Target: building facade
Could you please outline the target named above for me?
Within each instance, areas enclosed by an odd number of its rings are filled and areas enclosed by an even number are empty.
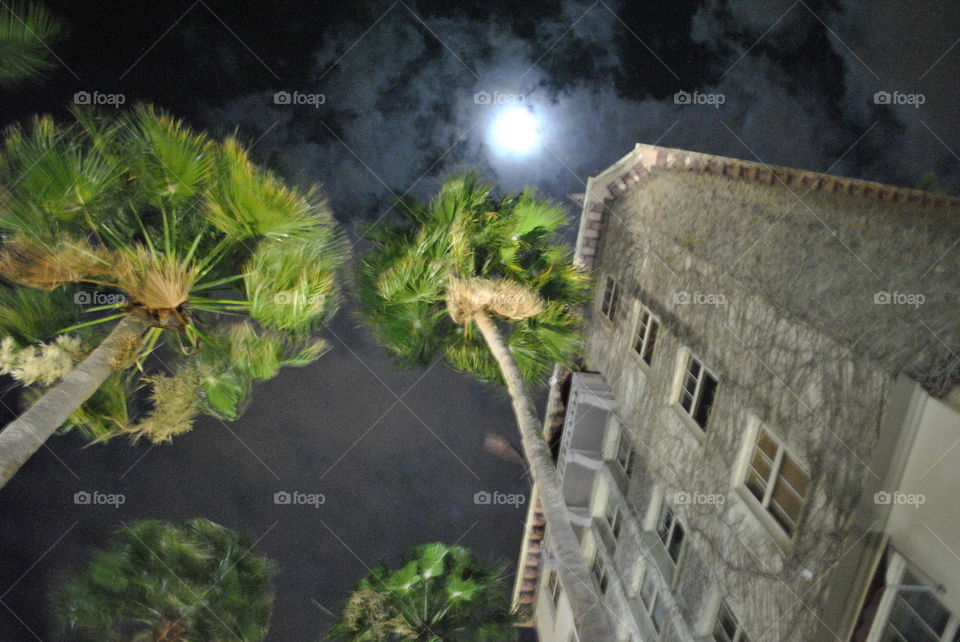
[[[960,200],[915,190],[640,144],[630,154],[588,182],[575,257],[593,273],[597,296],[587,315],[585,349],[577,372],[555,371],[544,430],[553,445],[573,525],[594,576],[597,601],[616,625],[618,640],[718,640],[725,641],[799,640],[960,642],[960,349]],[[545,525],[534,498],[530,505],[515,589],[516,605],[545,642],[579,640],[544,538]]]

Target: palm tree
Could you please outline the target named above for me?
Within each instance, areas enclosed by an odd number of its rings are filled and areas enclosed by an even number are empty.
[[[0,86],[10,86],[32,78],[51,67],[51,52],[49,48],[63,32],[62,24],[53,18],[42,5],[19,3],[4,4],[0,13]]]
[[[6,233],[0,253],[0,276],[19,286],[0,295],[0,370],[26,387],[27,410],[0,433],[0,487],[60,427],[77,427],[97,442],[122,434],[161,443],[190,428],[199,413],[234,420],[243,409],[254,381],[273,377],[282,366],[303,365],[317,359],[328,346],[314,333],[338,307],[338,272],[348,250],[332,218],[318,194],[293,188],[251,162],[245,149],[232,137],[219,144],[146,105],[115,121],[105,121],[79,110],[73,127],[60,127],[49,118],[35,118],[29,127],[10,129],[0,163],[0,183],[8,190],[0,198],[0,230]],[[138,411],[144,395],[150,409]]]
[[[338,620],[328,633],[328,638],[365,642],[378,642],[392,640],[471,642],[484,642],[490,640],[516,640],[516,632],[513,625],[516,620],[510,609],[510,597],[502,569],[482,563],[465,547],[431,543],[415,547],[408,552],[401,568],[393,570],[384,565],[375,568],[359,581],[355,590],[347,600]]]
[[[557,472],[526,385],[540,382],[556,361],[565,362],[579,349],[578,320],[573,308],[585,300],[588,276],[573,266],[569,251],[554,240],[565,219],[563,211],[552,203],[537,200],[529,190],[497,201],[491,198],[491,187],[469,173],[448,180],[431,204],[402,203],[402,220],[369,230],[373,248],[360,267],[359,293],[367,319],[379,341],[405,365],[420,366],[442,354],[455,369],[507,387],[520,431],[522,446],[543,505],[551,551],[557,559],[561,580],[570,600],[581,639],[606,640],[613,637],[571,525]]]
[[[53,593],[53,607],[65,631],[86,640],[129,641],[256,641],[265,639],[273,600],[271,580],[272,564],[267,558],[253,554],[248,540],[236,532],[205,519],[194,519],[174,524],[151,520],[134,522],[117,530],[100,553],[79,573],[69,578]]]

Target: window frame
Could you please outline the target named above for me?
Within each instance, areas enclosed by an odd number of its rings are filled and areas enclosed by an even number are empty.
[[[725,600],[721,598],[714,620],[714,624],[710,634],[710,639],[714,642],[750,642],[750,639],[746,632],[740,619],[733,610],[729,606]],[[717,630],[719,626],[724,631],[724,635],[727,635],[721,624],[721,615],[725,610],[735,625],[735,629],[734,636],[728,640],[722,640],[717,637]]]
[[[657,343],[660,338],[661,320],[645,305],[638,300],[637,305],[638,309],[635,321],[631,347],[633,353],[645,366],[651,367]],[[643,336],[639,337],[641,327],[644,327]],[[643,322],[646,315],[647,321]]]
[[[902,639],[903,635],[891,623],[891,617],[898,598],[907,591],[902,591],[903,585],[933,587],[922,570],[908,562],[902,554],[891,547],[888,549],[890,556],[885,579],[886,587],[867,637],[867,642],[880,642],[890,625]],[[960,637],[960,612],[951,612],[941,601],[934,590],[922,592],[930,595],[948,615],[938,642],[952,642]],[[903,600],[910,612],[919,615],[913,606]],[[929,629],[929,624],[920,616],[925,628]]]
[[[606,563],[599,549],[594,552],[593,559],[591,563],[591,572],[597,585],[601,597],[605,596],[609,586],[609,572]]]
[[[627,478],[630,478],[634,470],[636,462],[636,451],[634,447],[628,431],[625,426],[621,425],[616,451],[614,456],[620,469]],[[626,447],[626,455],[624,458],[624,447]]]
[[[658,540],[663,547],[667,557],[670,561],[676,571],[679,567],[682,560],[686,545],[687,537],[687,533],[686,529],[679,520],[675,511],[672,506],[665,501],[662,501],[654,530]],[[680,535],[679,549],[675,560],[670,551],[679,525]],[[669,527],[666,536],[661,535],[661,528],[664,523],[667,512],[672,519]]]
[[[762,425],[758,425],[749,445],[743,474],[740,485],[743,491],[769,519],[769,522],[776,526],[780,535],[792,542],[799,528],[809,496],[811,477],[805,466],[789,450],[783,440],[770,430]],[[807,487],[802,497],[787,479],[782,480],[789,491],[799,498],[799,510],[795,520],[781,504],[775,503],[793,524],[789,530],[770,507],[774,493],[780,478],[784,458],[788,459],[796,469],[805,476]],[[771,459],[759,445],[761,436],[765,436],[776,445],[776,453],[770,464],[770,477],[766,478],[754,468],[753,461],[758,449],[766,460]],[[758,498],[748,484],[752,471],[765,483],[763,498]]]
[[[602,316],[608,320],[611,324],[615,323],[620,301],[620,285],[612,275],[606,275],[605,278],[603,292],[600,301],[600,311]]]
[[[648,568],[644,568],[637,593],[641,605],[659,639],[659,637],[663,630],[663,626],[666,621],[666,614],[665,610],[660,612],[663,617],[658,625],[657,619],[653,616],[659,605],[662,609],[661,583],[657,579],[656,575]],[[648,604],[644,589],[648,582],[648,577],[653,588],[652,595]]]
[[[559,573],[555,570],[551,570],[547,580],[547,588],[550,594],[551,602],[555,611],[559,608],[559,604],[562,593],[562,586],[559,580]]]
[[[675,394],[674,402],[685,418],[689,420],[704,435],[707,431],[715,405],[720,379],[712,368],[707,367],[702,359],[685,347],[679,366],[678,381],[679,385]],[[711,401],[702,424],[697,419],[700,407],[703,402],[704,382],[707,377],[714,381]],[[687,377],[694,377],[694,388],[692,392],[687,390]],[[690,396],[690,409],[684,408],[685,396]],[[691,374],[691,365],[695,363],[698,369],[696,375]]]
[[[623,526],[624,518],[624,513],[623,508],[611,495],[608,498],[604,513],[605,520],[615,541],[619,541]]]

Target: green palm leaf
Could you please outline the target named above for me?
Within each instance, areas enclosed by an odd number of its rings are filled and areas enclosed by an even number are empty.
[[[53,66],[51,46],[55,44],[64,31],[61,23],[50,15],[42,5],[18,2],[4,5],[0,13],[0,85],[9,86],[34,77],[38,74],[48,70]]]

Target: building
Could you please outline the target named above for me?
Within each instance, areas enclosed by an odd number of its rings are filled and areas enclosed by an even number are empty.
[[[570,516],[593,574],[598,602],[617,624],[619,640],[960,641],[960,320],[960,200],[909,189],[655,146],[640,146],[587,184],[575,258],[593,272],[597,297],[587,316],[585,348],[578,373],[558,369],[552,381],[544,431],[554,445]],[[515,590],[516,604],[545,642],[579,640],[544,540],[544,523],[535,499],[531,501]]]

